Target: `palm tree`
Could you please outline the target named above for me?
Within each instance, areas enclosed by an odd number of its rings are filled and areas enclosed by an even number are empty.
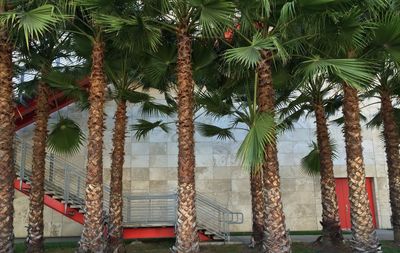
[[[389,183],[389,192],[392,215],[391,221],[393,228],[395,242],[400,243],[400,167],[399,140],[398,124],[395,119],[394,109],[392,103],[392,97],[399,94],[397,84],[399,80],[398,65],[400,61],[399,52],[397,48],[392,46],[399,43],[400,37],[400,30],[397,24],[400,22],[400,18],[398,14],[398,6],[393,5],[388,8],[385,14],[379,15],[376,19],[377,27],[374,32],[371,44],[371,53],[370,57],[378,60],[380,66],[377,73],[376,80],[372,85],[366,95],[367,97],[372,96],[377,96],[380,100],[381,104],[381,108],[379,113],[375,119],[371,120],[371,126],[378,125],[377,119],[383,123],[383,133],[386,151],[386,157],[388,169]]]
[[[14,164],[14,151],[13,147],[14,125],[13,89],[12,78],[12,45],[10,42],[7,27],[1,23],[0,32],[0,78],[1,82],[0,87],[0,155],[1,159],[0,165],[0,208],[1,212],[0,225],[0,252],[13,252],[14,248],[13,241],[13,216],[14,210],[13,205],[14,193],[13,182],[15,177]],[[0,12],[3,13],[7,10],[3,1],[0,5]]]
[[[103,252],[105,248],[105,244],[103,238],[103,219],[103,162],[102,164],[103,154],[104,109],[106,82],[104,71],[104,36],[101,27],[96,22],[96,18],[102,10],[100,4],[96,1],[75,1],[73,2],[78,7],[76,30],[81,34],[87,37],[90,41],[92,46],[91,59],[92,67],[90,75],[89,100],[88,136],[87,157],[88,160],[86,181],[85,198],[86,205],[85,207],[84,226],[79,244],[78,252]],[[85,24],[85,28],[90,31],[86,31],[81,28],[81,24]]]
[[[138,12],[143,9],[141,1],[129,1],[125,2],[93,0],[94,1],[76,0],[74,2],[75,6],[80,7],[77,17],[76,33],[90,40],[92,44],[92,49],[91,58],[92,68],[90,78],[89,101],[89,117],[88,126],[89,130],[88,141],[88,158],[86,188],[86,208],[84,228],[82,234],[78,252],[97,252],[105,250],[105,244],[103,238],[104,215],[103,206],[103,168],[102,159],[104,120],[103,111],[105,100],[106,77],[104,71],[104,64],[105,42],[107,38],[113,36],[112,44],[119,48],[124,48],[127,50],[135,50],[137,45],[144,45],[143,41],[148,44],[151,48],[155,48],[159,41],[160,34],[159,29],[147,25],[146,18],[142,18]],[[120,104],[118,119],[123,121],[123,105]],[[131,37],[137,29],[138,29],[143,32],[144,36],[135,37]],[[114,138],[116,142],[121,140],[121,131],[116,131]],[[123,14],[130,15],[129,20],[115,16]],[[132,35],[127,37],[124,29],[134,28],[128,33]],[[115,194],[119,193],[119,185],[115,185]],[[117,160],[114,164],[117,170],[120,168]],[[116,194],[115,202],[119,201]],[[117,151],[120,143],[119,142],[116,147]],[[121,176],[116,175],[118,179]],[[118,215],[114,218],[118,219]]]
[[[25,69],[38,72],[36,76],[30,83],[37,86],[36,95],[37,106],[35,120],[35,127],[33,139],[33,152],[31,184],[30,195],[30,202],[28,226],[27,248],[28,252],[43,252],[43,232],[44,226],[43,221],[44,199],[45,160],[46,154],[47,131],[48,119],[50,114],[48,101],[51,89],[47,83],[46,78],[52,69],[52,63],[57,59],[66,56],[67,52],[68,39],[68,35],[58,32],[46,33],[46,38],[43,38],[40,42],[31,40],[29,49],[25,50],[21,49],[25,59],[21,59],[25,64]],[[18,87],[25,89],[27,85],[21,84]]]
[[[335,83],[339,83],[343,94],[343,105],[342,109],[344,118],[344,134],[346,149],[347,172],[349,183],[349,190],[350,208],[352,224],[352,247],[355,252],[380,252],[380,245],[372,221],[372,217],[365,185],[365,171],[362,152],[362,142],[360,120],[360,112],[358,94],[358,90],[364,88],[372,79],[372,74],[371,66],[366,66],[357,57],[363,55],[363,50],[365,50],[372,27],[368,25],[377,8],[381,7],[381,2],[351,1],[347,3],[339,3],[338,8],[332,8],[329,15],[321,15],[322,19],[320,31],[320,34],[313,39],[313,44],[329,57],[343,59],[329,60],[330,63],[335,62],[336,68],[340,65],[341,73],[331,67],[323,66],[318,63],[313,66],[321,69],[325,69],[325,73],[338,72],[334,74],[340,76],[335,80],[331,80]],[[342,68],[348,64],[356,66],[353,70]],[[357,73],[361,75],[357,78],[353,75]],[[314,59],[318,62],[318,57]],[[354,74],[350,74],[355,70]]]
[[[142,86],[136,64],[137,59],[134,55],[126,53],[118,54],[116,50],[112,50],[113,54],[106,58],[106,75],[115,88],[110,93],[111,97],[117,102],[117,108],[114,116],[115,120],[113,139],[113,150],[111,156],[111,168],[109,214],[108,247],[108,252],[125,252],[123,241],[122,226],[123,218],[122,214],[123,200],[123,193],[122,184],[124,157],[125,136],[127,121],[127,102],[134,103],[140,103],[151,100],[148,94],[135,91]]]
[[[220,118],[229,117],[232,123],[227,127],[223,127],[202,123],[198,123],[197,127],[199,131],[203,136],[212,137],[216,137],[219,139],[230,139],[235,140],[231,129],[246,130],[248,133],[258,131],[266,134],[259,137],[272,142],[270,134],[274,129],[273,121],[269,117],[269,122],[266,118],[264,122],[256,122],[257,118],[256,114],[249,113],[254,111],[255,104],[253,98],[247,94],[243,94],[238,90],[242,88],[242,83],[247,81],[242,79],[236,80],[232,79],[228,79],[227,84],[232,83],[236,83],[233,87],[228,85],[224,85],[219,89],[199,93],[196,100],[197,105],[205,108],[206,114],[215,118]],[[250,185],[252,212],[252,232],[251,247],[258,247],[263,240],[264,228],[264,213],[265,207],[263,190],[262,169],[256,169],[256,165],[249,165],[243,164],[249,168],[250,180]],[[266,128],[259,130],[261,123]],[[246,156],[249,154],[241,154],[244,161],[246,159],[242,156]],[[241,125],[244,124],[245,128]]]
[[[303,2],[300,4],[296,2],[266,1],[238,1],[238,8],[240,12],[239,22],[240,26],[234,33],[239,34],[238,39],[242,38],[249,46],[241,47],[228,50],[226,56],[228,62],[234,62],[242,64],[248,67],[257,69],[258,82],[257,95],[258,110],[262,113],[267,112],[275,116],[275,91],[272,78],[272,68],[273,62],[279,60],[285,64],[291,55],[289,51],[296,48],[301,44],[299,39],[290,39],[290,35],[298,34],[299,26],[295,23],[303,20],[308,9],[317,10],[321,6],[325,9],[327,1],[314,1],[310,3]],[[265,234],[263,242],[264,252],[291,252],[290,240],[286,228],[280,190],[280,182],[277,150],[275,142],[266,143],[263,171],[264,196],[266,206],[264,216],[264,226]]]
[[[399,74],[396,65],[392,62],[383,62],[381,70],[376,77],[376,81],[364,95],[367,99],[373,97],[379,99],[381,106],[379,112],[367,124],[368,127],[379,127],[383,126],[382,132],[385,145],[389,180],[389,192],[392,215],[391,221],[392,223],[394,234],[394,238],[396,242],[400,242],[400,229],[399,196],[399,192],[398,181],[400,177],[399,170],[400,162],[399,149],[398,145],[400,140],[397,114],[392,102],[393,98],[398,96],[399,92],[398,90]]]
[[[323,242],[329,242],[335,244],[342,244],[343,237],[341,232],[337,197],[335,189],[336,185],[334,176],[332,156],[333,156],[332,148],[330,141],[327,119],[329,115],[335,113],[341,105],[341,95],[336,95],[326,98],[330,93],[334,93],[334,85],[329,85],[325,82],[327,78],[323,76],[316,76],[311,79],[307,79],[299,88],[300,95],[288,103],[286,108],[280,110],[281,117],[286,117],[286,121],[292,121],[297,120],[302,114],[314,112],[316,121],[316,126],[317,144],[314,145],[315,152],[311,154],[318,154],[318,169],[316,173],[320,174],[321,195],[322,205],[322,219],[321,224],[323,228],[323,232],[322,236]],[[309,161],[310,159],[304,160]]]
[[[176,239],[176,243],[172,250],[179,253],[187,252],[194,253],[199,252],[199,248],[196,221],[195,198],[196,194],[195,185],[194,128],[193,120],[194,110],[194,85],[192,65],[192,43],[198,34],[197,30],[208,37],[213,36],[222,31],[230,21],[231,14],[233,13],[233,4],[229,1],[225,0],[207,1],[148,1],[144,2],[144,6],[150,10],[158,10],[161,20],[166,20],[162,24],[165,28],[176,34],[177,58],[177,66],[176,70],[178,93],[178,147],[179,151],[178,158],[178,201]]]
[[[7,1],[1,1],[0,6],[0,11],[2,15],[0,19],[1,54],[0,61],[1,85],[0,89],[1,110],[0,108],[1,136],[1,145],[0,152],[1,158],[0,168],[2,172],[0,182],[1,194],[0,208],[2,212],[0,224],[0,252],[13,252],[13,201],[14,195],[13,182],[15,177],[14,164],[14,152],[13,148],[14,126],[13,88],[12,81],[13,74],[12,65],[12,61],[13,43],[17,42],[17,34],[22,32],[22,37],[27,45],[30,39],[37,39],[46,32],[49,31],[58,20],[55,14],[53,5],[43,3],[38,5],[30,3],[25,3],[18,5],[13,5]],[[26,19],[29,15],[30,19]]]
[[[400,138],[397,124],[394,115],[394,110],[391,97],[392,97],[390,86],[382,85],[380,90],[381,108],[380,113],[383,123],[383,132],[385,143],[387,164],[388,168],[389,184],[389,192],[392,214],[391,221],[393,226],[394,236],[395,243],[400,243],[400,171],[400,157],[399,152]],[[387,80],[386,84],[390,84],[390,80]],[[381,78],[381,84],[385,83]]]

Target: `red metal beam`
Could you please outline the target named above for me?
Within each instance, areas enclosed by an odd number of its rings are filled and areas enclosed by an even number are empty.
[[[32,99],[27,101],[27,105],[19,105],[15,110],[15,127],[16,131],[25,127],[33,123],[35,114],[36,104],[36,99]],[[50,111],[52,113],[61,109],[73,103],[73,100],[65,97],[63,92],[57,92],[49,98],[48,102],[51,106]],[[78,82],[81,87],[85,88],[89,86],[89,79],[85,78],[84,80]]]
[[[48,195],[44,195],[44,204],[52,209],[81,224],[83,224],[84,220],[84,217],[82,213],[79,213],[79,210],[73,208],[67,207],[66,212],[65,211],[65,205],[58,200],[55,199]],[[15,180],[14,183],[14,187],[19,191],[28,196],[29,196],[29,193],[30,185],[26,183],[19,180]]]

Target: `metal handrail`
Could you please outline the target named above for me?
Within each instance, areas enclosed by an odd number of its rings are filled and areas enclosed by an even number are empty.
[[[145,194],[123,193],[123,199],[124,203],[123,208],[123,218],[124,226],[131,227],[166,226],[172,226],[176,225],[177,213],[177,193]],[[67,212],[67,206],[72,205],[84,210],[85,202],[85,193],[86,171],[85,169],[55,154],[48,152],[46,156],[45,185],[45,191],[60,199],[64,202],[65,207],[64,211]],[[213,199],[203,194],[196,192],[196,206],[198,227],[222,239],[226,240],[230,240],[230,234],[229,225],[243,223],[243,213],[237,212],[232,212]],[[15,144],[15,164],[19,178],[21,189],[23,181],[29,181],[32,173],[31,169],[32,165],[32,149],[30,144],[16,137]],[[109,186],[105,184],[103,196],[104,199],[103,204],[105,212],[108,212],[110,191]]]

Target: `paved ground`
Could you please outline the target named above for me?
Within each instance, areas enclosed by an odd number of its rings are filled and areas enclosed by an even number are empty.
[[[318,235],[291,235],[291,237],[292,241],[297,242],[314,242],[318,237]],[[378,239],[387,241],[388,240],[393,240],[393,231],[391,230],[377,230]],[[250,236],[232,236],[231,239],[232,242],[237,242],[244,243],[246,244],[250,242]],[[351,234],[346,234],[344,235],[345,239],[351,239]]]
[[[291,237],[292,241],[297,242],[314,242],[318,237],[318,235],[291,235]],[[377,230],[377,234],[380,240],[384,240],[386,241],[395,239],[393,237],[393,231],[391,230]],[[46,242],[66,242],[70,241],[74,242],[79,240],[79,237],[56,237],[52,238],[46,238]],[[231,236],[231,243],[241,243],[246,244],[250,243],[250,236]],[[22,238],[17,238],[15,243],[22,243],[26,240]],[[345,239],[349,239],[351,238],[351,234],[346,234],[344,235]],[[224,244],[223,242],[220,243]]]

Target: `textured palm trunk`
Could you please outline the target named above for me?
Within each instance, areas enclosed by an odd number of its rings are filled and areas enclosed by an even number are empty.
[[[343,238],[340,226],[340,220],[338,208],[338,204],[335,187],[336,187],[333,168],[332,153],[325,111],[322,103],[315,103],[314,107],[316,119],[317,133],[317,138],[320,157],[320,179],[321,189],[322,211],[322,220],[321,224],[323,228],[323,243],[327,241],[336,245],[343,243]]]
[[[252,208],[252,237],[254,246],[258,246],[262,243],[264,231],[264,217],[265,203],[263,192],[263,183],[262,170],[250,173],[251,198]]]
[[[113,253],[119,253],[126,252],[123,242],[122,226],[123,224],[123,194],[122,181],[124,160],[125,150],[124,152],[126,126],[127,122],[126,109],[126,101],[121,99],[118,103],[115,115],[115,124],[113,138],[113,148],[111,166],[110,196],[109,219],[108,252]]]
[[[344,83],[344,101],[343,105],[344,123],[344,132],[346,151],[347,170],[349,183],[349,191],[350,207],[352,230],[352,244],[353,252],[380,252],[380,245],[374,227],[366,189],[365,169],[364,166],[362,150],[362,141],[359,112],[360,112],[357,90]]]
[[[264,229],[263,252],[270,253],[287,253],[291,252],[291,245],[289,236],[286,228],[280,189],[280,182],[278,156],[276,142],[273,142],[266,145],[265,150],[265,162],[263,165],[263,173],[264,195],[265,202],[264,223]],[[268,112],[274,115],[275,107],[275,94],[272,79],[272,73],[270,59],[272,53],[264,51],[262,53],[263,58],[258,65],[258,104],[260,112]]]
[[[86,212],[84,216],[84,225],[79,247],[78,252],[103,252],[105,248],[103,229],[104,225],[103,208],[103,166],[102,162],[103,148],[104,115],[105,91],[106,83],[103,69],[104,53],[104,46],[101,39],[96,39],[93,45],[92,58],[92,67],[90,79],[89,98],[90,105],[89,110],[88,131],[88,143],[86,187],[85,191],[86,195],[85,200],[86,204],[85,208]]]
[[[178,183],[178,201],[177,220],[176,243],[172,250],[178,253],[195,253],[199,252],[199,240],[197,232],[195,201],[196,197],[195,182],[194,127],[193,117],[194,115],[194,81],[192,77],[191,54],[191,38],[189,37],[186,24],[181,24],[177,31],[178,45],[177,73],[178,89]]]
[[[13,218],[14,212],[13,202],[14,196],[14,189],[13,185],[15,177],[14,164],[14,151],[13,138],[15,133],[14,124],[13,88],[12,81],[12,47],[8,41],[8,36],[6,30],[2,27],[0,27],[0,253],[9,253],[14,252]],[[0,2],[0,13],[4,12],[3,4]]]
[[[390,94],[386,91],[381,91],[381,114],[383,121],[387,164],[388,168],[390,201],[391,205],[392,217],[391,221],[392,223],[394,234],[394,239],[396,243],[400,243],[400,162],[399,149],[400,139],[397,125],[394,116],[393,108],[391,99]]]
[[[44,191],[45,169],[46,147],[47,134],[48,132],[47,127],[50,109],[48,104],[49,90],[48,86],[41,80],[38,86],[37,105],[35,120],[35,127],[33,139],[32,156],[32,167],[31,186],[29,198],[28,234],[26,243],[27,245],[27,252],[35,253],[44,252],[44,239],[43,235],[44,227],[43,215],[44,205]]]

